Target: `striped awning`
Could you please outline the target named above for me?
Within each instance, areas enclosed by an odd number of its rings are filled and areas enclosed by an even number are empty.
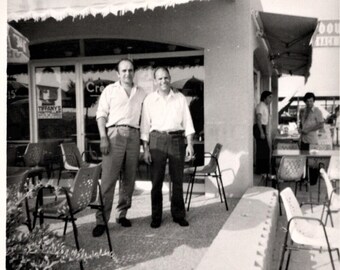
[[[31,19],[36,20],[44,20],[48,18],[53,18],[59,21],[69,16],[74,17],[83,17],[89,15],[95,15],[100,14],[106,17],[108,14],[121,15],[127,12],[133,12],[138,9],[142,9],[145,10],[150,9],[152,10],[157,7],[169,7],[194,1],[208,1],[206,0],[81,0],[83,1],[75,0],[12,0],[8,2],[8,21],[12,21],[27,20]]]

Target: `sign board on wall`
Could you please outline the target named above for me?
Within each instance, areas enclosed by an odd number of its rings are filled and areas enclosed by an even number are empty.
[[[318,25],[312,38],[312,41],[313,47],[338,47],[340,46],[339,25],[339,20],[321,20],[323,21],[319,21]]]
[[[60,78],[60,68],[53,68],[53,73],[42,74],[42,76],[40,79],[40,83],[38,83],[36,87],[37,91],[38,116],[38,119],[62,119],[62,98],[61,87],[58,87],[58,85],[61,85]],[[45,78],[48,74],[49,78],[48,81],[54,85],[48,85],[42,84],[46,81]]]
[[[28,62],[30,57],[29,50],[29,43],[28,39],[8,24],[7,29],[7,59],[8,63],[26,63]]]

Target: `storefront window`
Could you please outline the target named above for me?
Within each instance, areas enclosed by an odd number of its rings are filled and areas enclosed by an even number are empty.
[[[7,141],[16,140],[30,140],[30,130],[29,107],[29,97],[28,82],[27,65],[21,65],[16,66],[12,65],[12,66],[8,68],[8,72],[10,73],[7,78]]]
[[[37,101],[38,135],[39,139],[76,139],[76,106],[75,83],[75,70],[74,66],[55,66],[51,67],[37,67],[35,70],[35,76],[36,86],[35,88]]]

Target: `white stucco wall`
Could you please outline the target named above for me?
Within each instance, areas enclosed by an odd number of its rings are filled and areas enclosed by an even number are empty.
[[[17,25],[17,29],[29,37],[31,44],[55,40],[85,38],[114,38],[137,39],[171,43],[204,49],[205,83],[205,151],[212,151],[217,141],[223,145],[220,161],[227,196],[240,197],[253,183],[253,144],[252,129],[254,108],[253,71],[253,55],[257,42],[254,38],[255,32],[251,16],[251,12],[254,7],[253,1],[222,1],[196,2],[166,9],[157,7],[154,11],[140,11],[117,17],[110,15],[104,18],[98,17],[87,17],[83,19],[66,19],[60,22],[50,20],[35,23],[31,22]],[[206,192],[217,191],[208,182],[206,188]]]

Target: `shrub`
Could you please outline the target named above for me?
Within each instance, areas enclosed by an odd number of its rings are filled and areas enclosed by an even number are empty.
[[[24,227],[25,219],[22,208],[22,203],[24,202],[25,198],[32,195],[37,187],[35,187],[27,193],[19,197],[19,200],[14,188],[7,188],[7,195],[6,230],[6,269],[50,269],[54,266],[68,262],[81,260],[86,261],[90,259],[97,258],[104,256],[113,256],[109,252],[101,250],[97,252],[87,253],[84,249],[78,250],[68,248],[65,244],[62,237],[50,230],[48,225],[44,225],[35,228],[30,232]]]

